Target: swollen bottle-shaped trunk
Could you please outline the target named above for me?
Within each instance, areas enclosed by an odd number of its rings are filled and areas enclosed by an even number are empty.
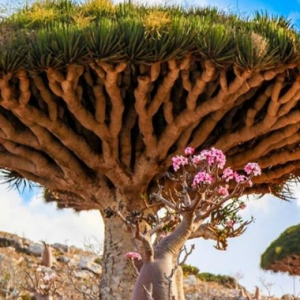
[[[173,260],[171,255],[158,258],[153,260],[155,261],[145,262],[142,267],[138,278],[135,284],[132,300],[141,300],[156,299],[163,300],[178,299],[177,292],[176,282],[174,274],[174,267]]]

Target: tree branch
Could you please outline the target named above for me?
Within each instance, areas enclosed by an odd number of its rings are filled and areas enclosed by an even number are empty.
[[[286,127],[276,131],[272,133],[261,141],[261,142],[240,154],[233,155],[227,159],[227,164],[236,168],[242,168],[246,163],[250,161],[257,160],[257,158],[261,158],[265,156],[269,161],[268,164],[273,164],[269,156],[267,157],[267,154],[274,150],[280,149],[283,141],[283,145],[288,145],[288,138],[292,136],[295,137],[295,133],[297,133],[300,127],[300,124],[293,124],[295,125],[290,125]],[[261,159],[260,161],[260,165],[262,168],[266,166],[261,165]]]
[[[7,140],[0,138],[0,142],[3,147],[10,153],[16,155],[21,158],[23,158],[27,160],[32,162],[35,166],[36,169],[35,174],[37,174],[42,177],[46,177],[48,176],[50,178],[54,176],[58,178],[62,178],[63,174],[59,168],[51,163],[48,159],[39,152],[29,148],[30,147],[23,146]]]
[[[132,156],[134,156],[131,138],[131,132],[136,122],[137,116],[137,114],[135,110],[131,105],[125,119],[121,130],[119,139],[120,147],[120,159],[123,164],[129,169],[130,168],[131,160]]]
[[[138,85],[134,92],[135,102],[135,108],[138,115],[139,125],[140,130],[144,143],[146,147],[146,151],[148,155],[156,155],[151,153],[154,151],[155,154],[157,141],[154,134],[154,130],[152,122],[152,116],[149,112],[146,107],[148,103],[148,99],[149,95],[148,94],[150,90],[151,85],[150,76],[138,76]]]
[[[99,62],[99,65],[103,68],[106,73],[106,76],[104,81],[104,85],[107,92],[110,98],[112,105],[110,115],[109,132],[112,139],[110,144],[111,150],[111,155],[114,159],[118,159],[118,151],[119,147],[118,142],[118,137],[122,127],[122,119],[125,107],[120,88],[118,84],[119,77],[121,72],[126,68],[127,64],[122,62],[115,67],[110,66],[103,62]]]
[[[176,118],[172,123],[167,125],[159,141],[157,151],[160,155],[161,160],[167,153],[170,147],[174,144],[176,140],[180,135],[183,129],[189,126],[195,122],[199,122],[202,118],[211,113],[220,109],[224,106],[226,100],[226,106],[230,105],[251,89],[261,85],[264,80],[266,74],[257,73],[253,75],[251,72],[246,71],[240,76],[236,76],[234,81],[229,85],[227,93],[222,90],[221,89],[215,97],[208,100],[203,103],[200,103],[192,112],[188,109],[183,110]],[[277,73],[273,71],[269,71],[270,76],[275,76]],[[221,149],[224,149],[224,147],[217,147]]]

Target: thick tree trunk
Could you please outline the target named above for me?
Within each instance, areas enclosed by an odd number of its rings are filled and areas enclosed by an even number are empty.
[[[123,222],[117,215],[112,217],[104,219],[105,227],[104,250],[102,266],[102,277],[100,287],[100,300],[127,300],[131,299],[138,300],[148,300],[150,293],[154,300],[168,300],[173,299],[180,300],[184,300],[182,281],[183,279],[181,270],[175,267],[177,263],[177,256],[187,237],[190,233],[190,229],[188,219],[177,228],[178,233],[184,235],[179,237],[171,235],[162,240],[166,242],[167,246],[163,247],[155,247],[154,261],[145,261],[142,266],[139,261],[136,269],[140,269],[140,273],[137,279],[137,273],[132,264],[124,255],[128,252],[136,251],[142,254],[142,243],[133,238],[132,232],[127,231]],[[143,206],[143,202],[138,203],[133,207],[129,206],[134,200],[139,198],[142,192],[138,193],[141,190],[137,188],[129,193],[118,193],[113,205],[111,207],[117,209],[120,203],[123,203],[121,211],[124,216],[126,216],[125,210],[130,211],[133,209],[141,209],[138,204]],[[170,245],[167,241],[170,240]]]
[[[134,269],[130,263],[125,257],[126,252],[134,251],[131,234],[123,230],[123,225],[120,219],[116,217],[113,217],[105,220],[105,229],[104,250],[102,264],[102,277],[100,285],[100,300],[121,300],[130,299],[133,289],[135,280],[134,275]]]

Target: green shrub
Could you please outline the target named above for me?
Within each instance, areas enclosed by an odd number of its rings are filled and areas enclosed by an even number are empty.
[[[200,270],[196,267],[191,265],[183,264],[182,267],[183,273],[185,276],[190,275],[194,275],[198,277]]]
[[[234,278],[226,275],[215,275],[211,273],[205,272],[200,274],[200,270],[196,267],[191,265],[183,264],[182,266],[183,274],[186,276],[190,275],[194,275],[199,279],[206,282],[215,282],[226,287],[230,288],[234,288],[236,282]]]

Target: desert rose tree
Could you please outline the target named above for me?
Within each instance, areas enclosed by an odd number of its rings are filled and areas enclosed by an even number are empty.
[[[179,174],[164,173],[164,185],[159,184],[158,191],[151,194],[149,199],[152,205],[146,208],[158,206],[163,207],[165,212],[163,217],[151,214],[147,215],[143,212],[137,212],[126,218],[122,214],[120,210],[110,210],[111,215],[115,215],[121,217],[128,228],[132,230],[133,236],[143,244],[143,258],[138,252],[129,252],[125,255],[131,262],[138,275],[133,294],[132,300],[141,300],[158,299],[162,300],[179,299],[184,299],[183,289],[180,283],[181,278],[180,261],[184,262],[189,253],[185,246],[185,242],[190,238],[196,237],[200,231],[210,231],[210,237],[217,241],[216,248],[225,250],[227,245],[227,238],[239,236],[244,232],[246,227],[251,221],[244,221],[237,213],[247,205],[238,198],[242,194],[245,186],[252,186],[252,177],[261,174],[261,168],[255,163],[248,163],[244,169],[246,175],[237,173],[229,167],[220,172],[224,168],[226,161],[225,155],[219,149],[202,150],[199,155],[194,155],[194,149],[190,147],[185,149],[185,156],[179,155],[173,158],[173,170]],[[143,221],[149,223],[149,229],[140,230]],[[143,261],[140,273],[138,269],[139,261]],[[156,233],[156,239],[151,239]],[[184,258],[179,256],[184,253]],[[174,183],[170,185],[169,181]]]
[[[244,20],[234,15],[227,15],[214,9],[194,8],[190,10],[173,7],[145,7],[126,4],[114,5],[106,0],[92,0],[81,4],[65,0],[37,2],[1,20],[0,27],[0,161],[4,182],[19,186],[25,179],[45,187],[45,198],[47,202],[55,201],[60,208],[72,208],[76,211],[98,209],[105,218],[105,243],[101,289],[101,299],[127,299],[133,288],[132,268],[124,254],[133,251],[130,229],[122,232],[123,218],[109,216],[120,210],[125,218],[145,210],[145,195],[150,195],[161,175],[170,169],[174,157],[181,154],[188,145],[199,151],[213,147],[223,151],[227,158],[226,166],[240,173],[247,162],[257,162],[261,168],[261,175],[253,179],[253,186],[246,186],[242,194],[272,194],[282,198],[288,198],[286,183],[299,175],[300,156],[299,139],[300,114],[299,109],[300,82],[299,71],[299,36],[286,19],[257,14]],[[156,206],[146,213],[156,213]]]

